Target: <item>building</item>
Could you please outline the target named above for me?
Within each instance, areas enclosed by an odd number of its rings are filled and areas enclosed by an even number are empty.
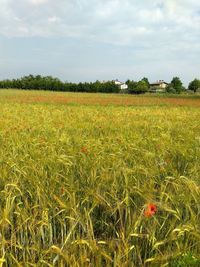
[[[120,90],[127,90],[128,89],[128,85],[127,84],[120,81],[116,79],[116,80],[113,81],[115,84],[119,86]]]
[[[168,83],[163,80],[159,80],[150,84],[150,91],[153,92],[165,92],[165,90],[168,85]]]

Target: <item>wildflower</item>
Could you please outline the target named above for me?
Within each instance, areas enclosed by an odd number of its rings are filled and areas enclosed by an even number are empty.
[[[82,147],[81,150],[82,153],[87,153],[87,149],[84,147]]]
[[[146,217],[150,217],[154,215],[157,211],[157,208],[155,204],[149,203],[151,204],[147,204],[146,209],[144,211],[144,216]]]

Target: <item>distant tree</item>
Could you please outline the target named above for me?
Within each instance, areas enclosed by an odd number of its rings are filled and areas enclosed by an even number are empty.
[[[128,93],[130,94],[134,94],[136,92],[137,82],[132,80],[131,82],[131,80],[127,80],[126,83],[128,86]]]
[[[193,91],[196,92],[200,87],[200,80],[196,79],[195,79],[189,83],[188,89]]]
[[[31,74],[18,79],[0,81],[0,88],[15,88],[27,90],[42,90],[61,91],[82,92],[94,92],[115,93],[119,93],[120,89],[118,85],[117,85],[112,81],[102,83],[98,81],[91,83],[86,82],[84,83],[80,82],[79,84],[75,83],[63,82],[58,79],[51,76],[45,76],[37,75],[35,76]]]
[[[109,81],[105,83],[102,83],[101,90],[102,88],[102,92],[109,93],[118,93],[120,90],[119,86],[114,83],[114,81]]]
[[[173,77],[173,78],[169,86],[173,88],[174,89],[176,93],[181,93],[183,90],[184,89],[183,86],[182,82],[179,77]]]
[[[96,92],[100,92],[101,85],[100,81],[97,80],[97,81],[93,83],[93,89],[94,87],[93,91]]]
[[[2,81],[1,82],[1,88],[5,88],[6,89],[12,88],[12,80],[7,79]]]
[[[148,85],[146,81],[144,80],[142,80],[138,82],[136,88],[136,93],[139,94],[144,93],[148,91]]]
[[[148,78],[144,77],[141,81],[147,82],[146,83],[148,87],[149,88],[150,88],[150,84]]]
[[[166,88],[166,92],[169,93],[175,94],[176,92],[176,91],[171,84],[168,84]]]
[[[128,86],[128,93],[133,94],[139,94],[144,93],[148,91],[148,85],[147,81],[142,79],[143,80],[141,80],[138,82],[132,80],[131,82],[131,80],[127,80],[126,83]]]

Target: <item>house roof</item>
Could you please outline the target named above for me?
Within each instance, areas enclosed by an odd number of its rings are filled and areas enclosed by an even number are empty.
[[[125,83],[120,81],[116,79],[116,80],[113,81],[114,83],[119,84],[125,84]]]
[[[111,81],[118,85],[126,84],[125,83],[120,81],[117,79],[115,80],[113,80]],[[102,81],[101,82],[101,83],[105,83],[110,82],[110,80],[106,80],[108,81],[104,80]]]
[[[151,85],[159,85],[164,83],[164,84],[168,85],[168,83],[163,80],[159,80],[150,84]]]

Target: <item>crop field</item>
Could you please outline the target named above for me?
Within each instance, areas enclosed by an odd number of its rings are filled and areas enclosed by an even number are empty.
[[[181,267],[200,266],[200,98],[189,96],[161,96],[153,95],[141,96],[69,93],[5,90],[0,90],[0,263],[2,267],[14,266],[103,267]]]

